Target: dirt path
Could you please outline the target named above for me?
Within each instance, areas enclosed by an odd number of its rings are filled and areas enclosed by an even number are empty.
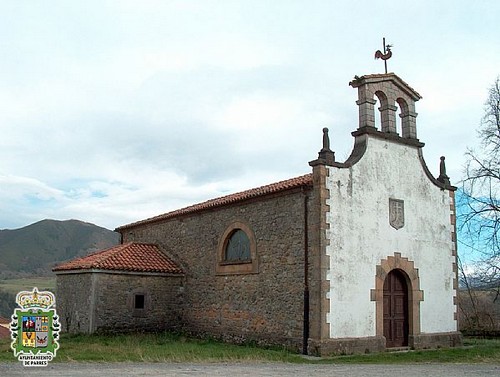
[[[17,376],[42,376],[87,377],[138,376],[220,376],[243,377],[257,376],[290,377],[313,377],[338,376],[347,377],[351,376],[362,377],[419,377],[500,376],[500,365],[484,364],[422,364],[400,365],[316,365],[269,363],[215,364],[197,364],[131,363],[52,363],[48,367],[30,368],[23,367],[20,363],[0,363],[0,376],[4,377]]]

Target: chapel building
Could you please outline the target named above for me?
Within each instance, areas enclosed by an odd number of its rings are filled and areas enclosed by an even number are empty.
[[[58,309],[63,330],[73,332],[178,330],[198,335],[207,335],[232,342],[252,341],[265,345],[283,345],[309,354],[322,355],[375,352],[397,347],[423,348],[456,346],[462,344],[457,322],[457,255],[454,194],[456,189],[450,184],[442,156],[439,177],[433,177],[422,156],[423,143],[417,138],[415,103],[422,97],[394,73],[357,77],[349,84],[358,91],[359,123],[353,134],[355,147],[346,162],[338,162],[330,147],[328,129],[323,130],[323,144],[317,158],[309,163],[311,171],[302,176],[214,199],[117,228],[122,237],[121,245],[56,266]],[[375,103],[379,102],[380,130],[376,126]]]

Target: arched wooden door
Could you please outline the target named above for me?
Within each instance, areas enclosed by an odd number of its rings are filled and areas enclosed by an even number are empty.
[[[387,276],[384,283],[384,335],[386,339],[386,347],[402,347],[408,345],[409,320],[408,309],[408,286],[405,277],[401,271],[397,270],[392,270]]]

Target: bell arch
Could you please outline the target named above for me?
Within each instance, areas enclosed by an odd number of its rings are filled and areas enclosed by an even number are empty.
[[[400,108],[401,112],[399,116],[401,117],[401,132],[402,130],[401,136],[405,138],[417,138],[416,131],[416,127],[415,123],[416,123],[415,119],[417,115],[410,107],[407,101],[403,97],[398,97],[396,100]]]
[[[381,130],[382,132],[397,133],[396,126],[396,118],[395,114],[397,107],[392,104],[385,93],[380,90],[375,91],[375,95],[378,99],[380,103],[379,112],[380,110]]]
[[[380,264],[376,266],[375,285],[375,289],[371,289],[371,301],[375,301],[376,307],[376,336],[384,336],[384,284],[389,273],[394,270],[399,270],[405,278],[408,291],[408,329],[409,337],[420,334],[420,302],[424,300],[424,295],[422,290],[420,290],[420,284],[418,271],[415,267],[413,261],[409,261],[408,258],[401,257],[401,253],[395,252],[393,256],[389,256],[385,259],[382,259]]]

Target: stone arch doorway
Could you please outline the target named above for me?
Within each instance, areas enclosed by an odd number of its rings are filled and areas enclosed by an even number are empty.
[[[386,347],[401,347],[408,346],[409,326],[408,286],[407,282],[407,278],[401,270],[393,269],[385,278],[383,290],[383,333],[386,339]]]
[[[405,279],[408,295],[407,301],[408,315],[408,346],[413,347],[414,338],[420,335],[420,303],[424,298],[424,293],[420,288],[420,281],[418,271],[413,262],[401,256],[401,253],[395,252],[393,256],[389,256],[385,259],[382,259],[380,264],[376,266],[375,285],[375,289],[371,289],[371,300],[375,302],[376,310],[376,336],[385,338],[384,331],[384,286],[387,277],[392,271],[397,270]],[[386,347],[391,347],[387,342]]]

